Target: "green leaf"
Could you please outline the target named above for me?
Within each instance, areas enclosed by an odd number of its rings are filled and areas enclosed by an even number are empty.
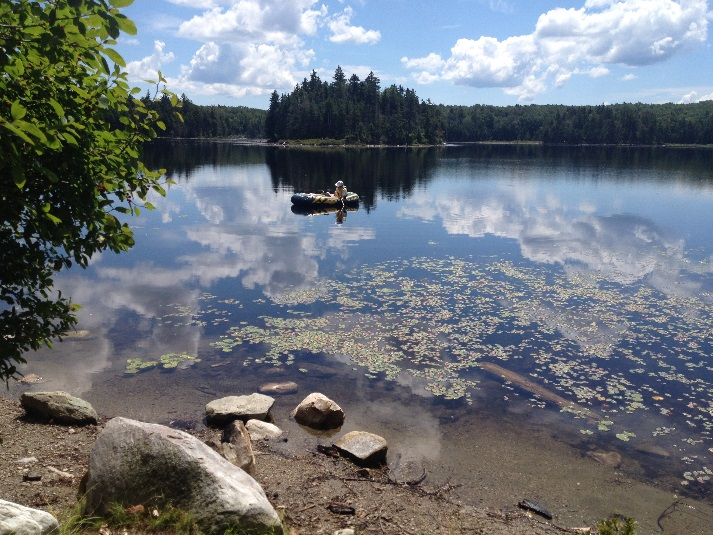
[[[46,215],[49,220],[56,224],[59,224],[63,221],[57,217],[50,213],[47,213]]]
[[[77,139],[71,134],[67,132],[62,132],[61,136],[67,143],[76,147],[78,144]]]
[[[36,126],[32,123],[18,120],[13,124],[25,132],[35,137],[40,140],[43,144],[47,143],[47,139],[44,133]]]
[[[126,68],[126,64],[122,56],[115,50],[111,48],[104,49],[104,51],[108,58],[116,64]]]
[[[11,123],[6,122],[2,122],[0,125],[4,127],[8,130],[22,139],[26,142],[34,145],[34,141],[29,137],[21,130],[16,127]]]
[[[51,99],[48,99],[49,104],[51,105],[58,117],[60,117],[64,116],[64,110],[60,104],[53,98],[49,98]]]
[[[18,167],[13,165],[11,171],[15,185],[20,189],[24,188],[26,181],[26,177],[24,171]]]
[[[137,30],[136,25],[129,19],[125,16],[120,14],[116,16],[116,20],[120,29],[126,33],[130,35],[137,35]]]
[[[129,6],[133,4],[133,0],[109,0],[109,2],[113,7],[118,8],[124,8]]]
[[[41,169],[42,174],[46,176],[52,183],[56,183],[59,181],[59,177],[52,171],[45,167]]]
[[[16,121],[23,118],[26,114],[27,110],[17,101],[14,101],[11,106],[11,114],[12,118]]]
[[[49,149],[56,150],[61,149],[62,145],[58,137],[52,133],[49,133],[46,137],[47,141],[45,144]]]

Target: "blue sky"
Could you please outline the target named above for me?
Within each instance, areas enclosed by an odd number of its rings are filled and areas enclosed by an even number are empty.
[[[473,105],[556,104],[581,105],[628,102],[661,103],[713,100],[713,58],[707,24],[713,17],[707,0],[194,0],[138,0],[121,11],[137,24],[138,35],[120,38],[117,48],[126,61],[131,82],[145,89],[144,79],[155,79],[159,69],[167,79],[169,90],[187,95],[194,103],[267,108],[271,92],[288,93],[315,69],[322,80],[330,81],[338,64],[349,78],[354,73],[363,80],[371,70],[380,79],[382,89],[396,83],[414,89],[420,98],[443,104]]]

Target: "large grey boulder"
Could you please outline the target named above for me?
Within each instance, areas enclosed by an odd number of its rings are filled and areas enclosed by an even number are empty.
[[[98,414],[88,402],[62,391],[54,392],[35,392],[23,393],[20,399],[21,405],[29,416],[40,419],[49,420],[64,424],[75,425],[97,424]]]
[[[291,415],[297,423],[316,429],[333,429],[339,427],[343,424],[345,417],[343,410],[333,401],[321,393],[313,393],[308,396],[292,411]]]
[[[41,535],[48,534],[60,528],[58,522],[51,513],[27,507],[0,499],[0,535]]]
[[[372,433],[361,431],[352,431],[339,438],[333,445],[340,453],[351,459],[358,464],[363,465],[377,465],[385,462],[387,453],[388,446],[386,440],[382,437]]]
[[[210,402],[206,406],[206,420],[209,425],[219,426],[224,426],[238,419],[244,422],[250,419],[268,420],[271,409],[275,401],[272,397],[258,393],[254,393],[250,395],[224,397]]]
[[[114,503],[127,507],[139,504],[171,505],[189,512],[206,533],[224,533],[229,527],[265,532],[280,525],[280,519],[259,484],[244,471],[232,464],[199,440],[188,434],[162,425],[145,423],[119,417],[109,421],[91,449],[85,488],[88,513],[102,515]]]

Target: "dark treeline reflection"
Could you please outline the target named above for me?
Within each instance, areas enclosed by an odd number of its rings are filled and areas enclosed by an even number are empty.
[[[639,173],[655,169],[662,172],[652,174],[666,180],[713,184],[713,150],[704,148],[629,147],[611,146],[545,146],[534,144],[469,144],[432,147],[344,148],[285,147],[259,144],[253,145],[227,142],[160,140],[146,145],[144,149],[144,162],[151,169],[166,168],[169,176],[189,180],[195,169],[204,166],[268,165],[274,190],[310,191],[333,190],[336,180],[343,180],[349,189],[359,194],[364,208],[369,209],[380,195],[391,200],[410,196],[415,188],[428,182],[437,166],[458,166],[460,162],[469,161],[470,170],[464,172],[464,179],[477,180],[491,166],[512,165],[521,160],[525,169],[531,169],[533,164],[550,168],[560,176],[572,180],[625,180],[634,182],[642,177]]]
[[[657,147],[653,146],[580,146],[559,147],[552,146],[537,146],[539,157],[576,171],[597,169],[617,174],[619,178],[628,178],[632,180],[639,178],[637,172],[655,169],[670,173],[661,175],[661,180],[682,179],[690,183],[698,183],[713,180],[713,149],[707,148]],[[573,173],[572,178],[577,178],[577,173]],[[684,166],[686,172],[681,174]]]
[[[305,192],[327,190],[333,190],[336,180],[344,180],[349,190],[359,194],[363,204],[367,209],[372,206],[377,195],[382,195],[391,198],[408,197],[416,186],[428,181],[444,149],[433,147],[426,148],[345,148],[323,149],[301,148],[279,148],[266,153],[267,161],[274,185]]]
[[[166,169],[168,177],[182,176],[188,181],[197,167],[208,166],[265,165],[265,151],[269,148],[261,145],[243,145],[232,142],[189,140],[163,140],[159,139],[145,145],[143,149],[143,160],[148,169]]]

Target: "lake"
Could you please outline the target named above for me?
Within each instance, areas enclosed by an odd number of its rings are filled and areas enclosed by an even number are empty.
[[[710,477],[713,473],[713,175],[712,150],[685,148],[545,147],[533,145],[477,145],[412,148],[311,149],[212,142],[160,142],[146,148],[147,165],[165,169],[175,182],[165,197],[150,198],[157,209],[130,220],[138,243],[128,254],[97,254],[87,270],[71,270],[56,277],[58,289],[81,305],[79,331],[51,349],[29,355],[21,371],[43,376],[40,385],[13,385],[10,392],[63,389],[89,400],[103,416],[123,415],[185,428],[201,427],[206,403],[218,397],[252,393],[265,382],[297,381],[300,393],[276,398],[275,421],[290,432],[289,447],[304,451],[335,436],[308,432],[287,418],[292,408],[310,392],[320,391],[340,403],[348,418],[341,432],[358,429],[379,433],[389,441],[389,463],[393,470],[426,469],[430,485],[447,487],[466,502],[479,507],[514,507],[523,497],[540,500],[564,526],[588,525],[613,513],[635,516],[644,533],[705,533],[713,518]],[[338,179],[362,197],[358,209],[309,213],[291,208],[292,193],[332,189]]]

